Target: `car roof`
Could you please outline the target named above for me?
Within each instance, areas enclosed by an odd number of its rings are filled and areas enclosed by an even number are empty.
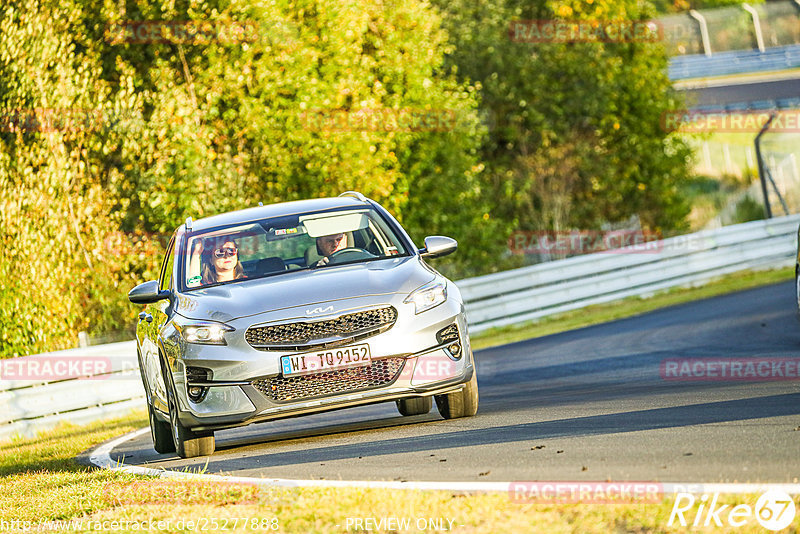
[[[345,197],[322,198],[285,202],[233,211],[192,221],[191,232],[198,232],[220,227],[246,223],[256,220],[338,208],[355,207],[370,207],[370,203],[349,196]]]

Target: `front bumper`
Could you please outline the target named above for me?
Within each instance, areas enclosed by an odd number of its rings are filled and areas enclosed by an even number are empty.
[[[402,295],[362,297],[337,310],[336,315],[352,310],[390,304],[398,310],[398,319],[391,329],[358,342],[369,344],[373,361],[391,358],[402,358],[403,364],[393,381],[379,386],[321,396],[288,400],[276,400],[255,387],[253,382],[281,376],[280,357],[291,353],[255,350],[244,339],[244,331],[252,324],[268,324],[274,318],[245,318],[228,323],[236,329],[227,340],[228,346],[183,344],[171,368],[179,405],[179,417],[183,425],[196,430],[219,430],[248,424],[412,397],[444,394],[460,390],[472,377],[474,369],[463,306],[456,289],[443,304],[418,315],[414,314],[413,305],[402,303]],[[187,394],[186,366],[210,369],[213,376],[202,402],[193,402]],[[456,359],[445,348],[449,343],[438,343],[436,333],[454,322],[458,328],[461,351]],[[283,316],[274,320],[284,322],[291,313],[283,312]]]
[[[239,386],[257,408],[244,416],[216,416],[198,417],[191,413],[184,412],[180,414],[181,423],[197,431],[210,430],[219,430],[252,424],[359,406],[398,400],[405,398],[445,394],[460,391],[471,378],[474,372],[474,365],[470,365],[462,374],[453,378],[424,386],[406,387],[393,386],[305,401],[278,406],[264,404],[260,393],[251,385]]]

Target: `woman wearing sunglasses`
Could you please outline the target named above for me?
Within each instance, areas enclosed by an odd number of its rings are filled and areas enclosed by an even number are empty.
[[[233,239],[221,239],[219,240],[205,240],[204,244],[199,241],[195,244],[190,262],[190,271],[193,275],[199,272],[199,276],[191,276],[187,284],[191,287],[199,285],[206,285],[229,281],[246,277],[243,267],[238,257],[238,245]]]

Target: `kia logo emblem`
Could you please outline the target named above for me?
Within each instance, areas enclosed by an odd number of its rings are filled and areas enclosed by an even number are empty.
[[[329,311],[333,311],[334,307],[332,305],[325,308],[319,307],[312,309],[307,310],[305,311],[306,315],[310,315],[324,313]]]

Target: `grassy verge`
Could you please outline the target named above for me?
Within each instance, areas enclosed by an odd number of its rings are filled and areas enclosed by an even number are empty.
[[[665,307],[792,279],[794,275],[793,267],[777,270],[735,273],[698,287],[688,288],[678,288],[659,293],[647,298],[633,297],[609,303],[592,306],[556,315],[523,325],[492,329],[470,336],[472,346],[475,350],[543,336],[632,316]]]
[[[29,439],[0,444],[0,531],[14,531],[12,521],[28,521],[31,529],[48,521],[73,521],[73,532],[146,531],[145,521],[151,532],[215,531],[260,532],[343,532],[372,531],[436,531],[475,532],[678,532],[687,530],[676,523],[674,527],[667,526],[674,501],[670,495],[655,503],[615,504],[549,504],[513,501],[505,492],[486,494],[455,494],[444,491],[341,489],[275,489],[242,485],[162,480],[89,469],[79,465],[72,459],[89,446],[146,424],[144,413],[137,413],[128,417],[80,427],[66,426]],[[721,498],[721,503],[754,505],[758,496],[730,496]],[[714,531],[757,532],[760,528],[752,517],[746,526],[722,528]],[[375,526],[378,522],[390,518],[408,522],[409,528],[398,528],[398,524]],[[685,517],[691,522],[697,512],[696,506]]]

